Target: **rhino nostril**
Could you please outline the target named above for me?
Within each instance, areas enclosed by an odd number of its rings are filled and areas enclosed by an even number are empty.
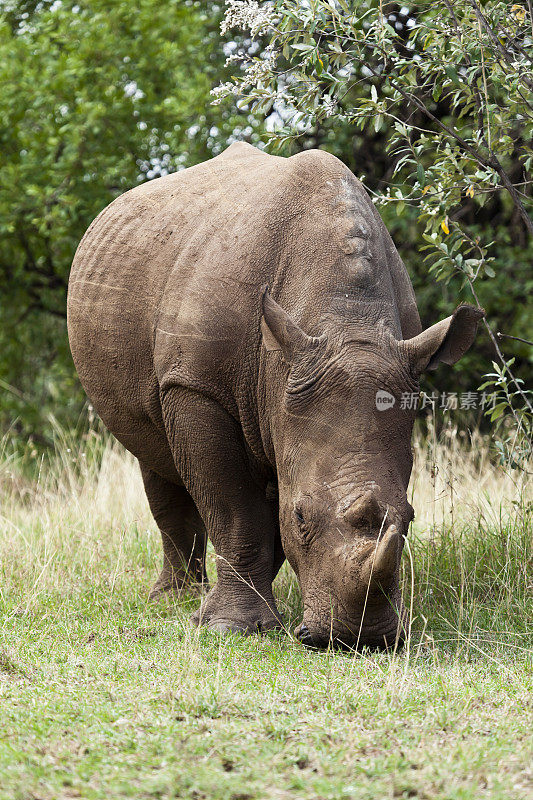
[[[307,646],[313,646],[313,639],[307,626],[303,622],[295,632],[297,639],[303,644]]]

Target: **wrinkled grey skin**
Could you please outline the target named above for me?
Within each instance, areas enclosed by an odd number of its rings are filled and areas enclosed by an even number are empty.
[[[414,414],[400,409],[401,393],[416,392],[422,370],[456,362],[472,344],[482,311],[466,305],[422,333],[410,280],[388,233],[360,183],[336,158],[317,150],[285,159],[270,156],[238,143],[210,162],[141,186],[120,197],[95,220],[77,250],[69,285],[68,320],[71,349],[82,383],[107,427],[139,460],[150,507],[162,533],[164,562],[152,595],[182,590],[186,583],[205,584],[205,547],[208,535],[217,555],[217,581],[192,619],[215,630],[251,632],[280,626],[280,619],[272,593],[272,581],[286,556],[297,574],[304,600],[304,619],[296,634],[309,645],[389,646],[401,639],[408,625],[398,586],[399,560],[412,513],[406,494],[412,463],[410,443]],[[387,410],[376,409],[376,391],[388,391],[397,401]]]

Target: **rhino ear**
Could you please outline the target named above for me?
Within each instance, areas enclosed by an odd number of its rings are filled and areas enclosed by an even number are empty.
[[[286,362],[291,363],[297,355],[312,345],[316,340],[304,333],[288,314],[270,295],[267,287],[263,287],[262,302],[262,312],[261,327],[264,346],[269,351],[281,351]]]
[[[411,339],[405,340],[402,344],[406,351],[415,371],[419,374],[426,369],[435,370],[440,362],[451,365],[455,363],[464,355],[474,342],[479,321],[485,316],[484,310],[470,305],[464,305],[457,308],[451,316],[437,323]]]

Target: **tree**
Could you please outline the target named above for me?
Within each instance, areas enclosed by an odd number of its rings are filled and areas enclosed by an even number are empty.
[[[118,195],[142,181],[205,160],[223,148],[235,129],[240,136],[254,136],[248,118],[232,109],[214,108],[210,103],[209,88],[224,75],[224,56],[219,33],[219,16],[215,4],[178,0],[160,3],[155,0],[108,2],[101,0],[53,3],[32,1],[5,3],[0,21],[0,94],[2,105],[0,128],[0,281],[2,325],[0,331],[0,424],[4,429],[14,421],[21,434],[49,438],[51,412],[64,423],[72,423],[81,409],[82,397],[69,355],[65,324],[67,275],[77,244],[93,218]]]
[[[481,288],[494,281],[500,289],[511,276],[497,276],[495,265],[500,242],[494,242],[492,226],[484,225],[483,209],[490,205],[492,214],[510,219],[517,234],[519,247],[531,259],[533,232],[531,189],[533,178],[533,31],[530,5],[510,4],[493,0],[437,0],[432,3],[415,3],[409,8],[379,0],[311,0],[308,4],[287,0],[259,4],[253,0],[230,0],[223,26],[248,30],[267,44],[264,50],[255,57],[245,52],[240,55],[237,75],[216,90],[216,100],[236,94],[242,106],[262,114],[275,112],[280,119],[271,139],[285,145],[330,125],[381,134],[382,150],[388,154],[390,167],[381,185],[373,191],[375,203],[400,217],[413,208],[421,225],[419,251],[423,251],[430,275],[444,282],[459,278],[466,296],[478,304]],[[493,380],[502,397],[492,415],[493,421],[509,408],[519,429],[530,433],[531,397],[513,371],[513,362],[503,354],[495,331],[486,326],[499,363]]]

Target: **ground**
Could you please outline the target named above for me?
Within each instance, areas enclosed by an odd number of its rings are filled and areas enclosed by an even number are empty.
[[[51,800],[67,798],[160,798],[242,800],[259,798],[325,800],[423,797],[429,800],[520,799],[533,797],[533,663],[531,535],[525,486],[496,472],[479,452],[442,445],[431,458],[419,454],[414,506],[422,509],[404,557],[405,597],[414,615],[413,636],[403,652],[386,654],[309,652],[289,635],[300,613],[297,583],[287,567],[275,586],[288,632],[247,638],[220,636],[190,627],[187,617],[197,602],[191,598],[151,603],[146,599],[160,559],[160,544],[143,499],[136,466],[120,449],[85,439],[81,445],[64,441],[53,460],[42,464],[38,480],[27,478],[27,465],[6,452],[1,463],[0,488],[3,494],[0,541],[0,800]],[[451,474],[457,480],[442,509],[442,494]],[[497,494],[507,497],[507,505],[494,501]]]

